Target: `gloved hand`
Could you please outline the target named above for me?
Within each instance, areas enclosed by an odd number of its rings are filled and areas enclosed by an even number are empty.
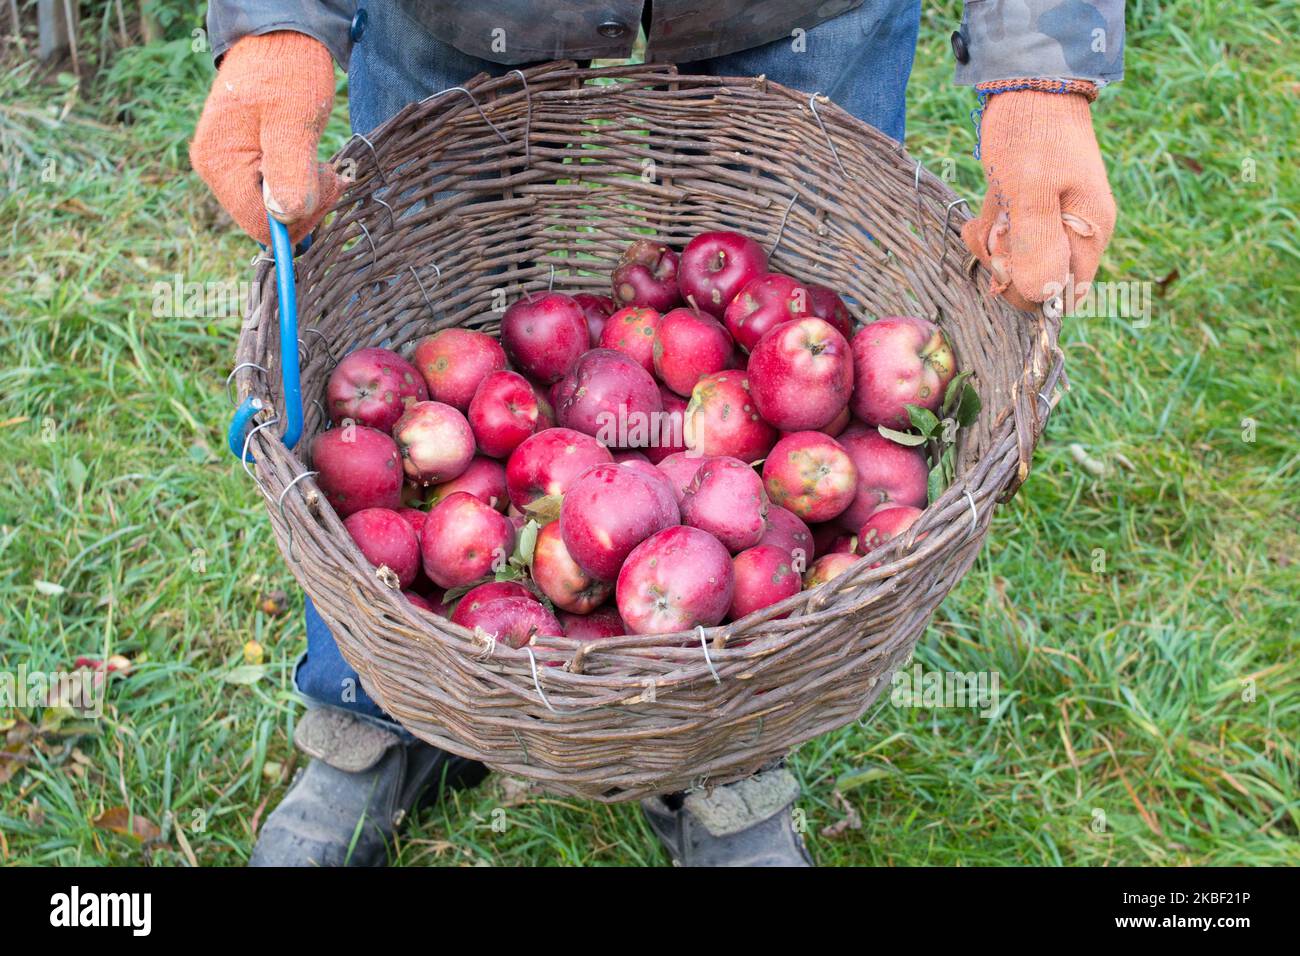
[[[1089,98],[1082,93],[1060,93],[1020,90],[991,94],[982,115],[979,149],[988,187],[980,215],[966,223],[961,234],[967,247],[992,273],[991,293],[1003,295],[1015,308],[1031,310],[1056,296],[1068,297],[1067,281],[1075,282],[1075,302],[1080,300],[1094,277],[1101,256],[1115,228],[1116,208],[1092,125]]]
[[[300,32],[279,31],[257,36],[247,36],[232,45],[222,61],[190,144],[190,163],[242,229],[262,244],[270,244],[266,213],[287,224],[294,243],[309,233],[336,201],[346,182],[327,164],[317,162],[319,140],[331,112],[334,90],[333,57],[322,43]]]

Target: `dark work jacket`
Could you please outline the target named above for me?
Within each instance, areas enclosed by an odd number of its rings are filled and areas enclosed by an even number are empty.
[[[966,0],[962,22],[953,46],[957,54],[957,81],[964,85],[1016,78],[1085,79],[1102,85],[1122,78],[1124,42],[1124,0]],[[630,57],[646,4],[640,0],[422,0],[385,0],[402,6],[409,17],[425,25],[433,36],[468,54],[506,65],[555,59],[621,59]],[[687,62],[752,48],[809,28],[860,5],[865,0],[654,0],[646,53],[648,62]],[[240,37],[292,29],[324,42],[341,65],[347,65],[357,0],[210,0],[208,15],[209,37],[217,58]]]

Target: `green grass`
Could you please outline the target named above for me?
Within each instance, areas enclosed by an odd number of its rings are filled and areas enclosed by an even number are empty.
[[[1127,81],[1102,95],[1095,114],[1122,216],[1101,278],[1165,283],[1145,328],[1111,318],[1068,321],[1064,342],[1072,388],[1053,418],[1027,487],[997,515],[985,553],[939,614],[915,655],[926,669],[999,672],[1003,702],[995,720],[960,711],[878,706],[867,720],[806,745],[795,754],[811,848],[821,864],[1267,864],[1300,862],[1300,728],[1295,626],[1300,477],[1295,453],[1300,184],[1291,146],[1300,139],[1292,42],[1300,23],[1295,2],[1131,2]],[[279,617],[260,608],[263,593],[292,587],[254,488],[221,444],[229,409],[222,382],[231,364],[239,318],[154,318],[155,282],[246,279],[253,247],[224,220],[184,162],[184,143],[211,74],[186,41],[122,53],[97,86],[35,82],[30,66],[8,64],[0,81],[0,147],[7,162],[0,213],[0,670],[55,670],[108,647],[134,661],[131,676],[114,680],[104,719],[85,727],[50,721],[23,768],[0,786],[0,863],[238,865],[294,768],[289,739],[297,709],[287,678],[303,639],[297,600]],[[397,851],[403,864],[662,864],[666,860],[636,810],[517,792],[498,779],[420,817]],[[929,5],[910,94],[909,148],[935,170],[954,160],[956,190],[976,200],[981,193],[966,92],[952,87],[946,41],[956,4]],[[148,846],[91,824],[101,812],[121,805],[164,828]],[[262,671],[235,671],[251,638],[266,649]],[[1072,442],[1107,466],[1099,479],[1074,461]],[[10,736],[41,714],[0,710]],[[852,810],[860,823],[834,838],[820,833]]]

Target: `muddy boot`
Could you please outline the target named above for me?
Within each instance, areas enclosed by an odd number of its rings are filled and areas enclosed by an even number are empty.
[[[813,863],[793,825],[791,807],[801,790],[796,779],[786,768],[778,765],[746,779],[708,790],[643,799],[642,807],[652,828],[668,850],[675,865],[698,867],[810,867]]]
[[[476,785],[488,772],[482,764],[453,755],[337,708],[315,707],[305,712],[294,733],[295,746],[313,759],[297,775],[286,796],[265,821],[248,865],[254,866],[385,866],[390,838],[411,809],[434,802],[446,788]]]

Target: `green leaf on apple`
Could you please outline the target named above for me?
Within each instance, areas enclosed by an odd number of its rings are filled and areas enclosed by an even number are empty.
[[[880,435],[888,439],[902,445],[913,447],[925,444],[928,439],[923,435],[892,429],[880,424],[877,428]]]
[[[928,476],[927,487],[928,503],[934,503],[947,488],[955,474],[954,465],[954,448],[950,446],[945,449],[938,462],[931,469]]]
[[[934,437],[939,427],[939,419],[929,410],[919,406],[908,404],[906,407],[912,426],[921,432],[922,436],[927,438]]]
[[[982,408],[982,404],[977,392],[969,383],[965,383],[956,410],[955,417],[959,425],[963,427],[968,427],[975,422]]]
[[[960,399],[971,375],[971,371],[967,370],[957,373],[949,383],[945,392],[945,396],[940,411],[940,417],[953,417],[954,410],[958,407]]]
[[[517,548],[517,552],[523,564],[531,568],[539,528],[539,524],[534,520],[529,520],[520,532],[519,541]]]
[[[524,506],[523,511],[531,518],[537,521],[541,526],[558,519],[563,498],[561,495],[545,495]]]

